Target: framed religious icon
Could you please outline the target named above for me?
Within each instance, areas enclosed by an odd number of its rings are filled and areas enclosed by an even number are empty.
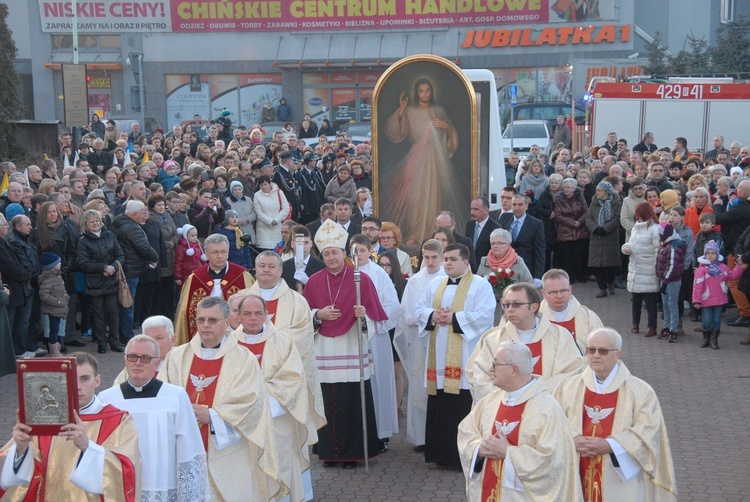
[[[377,215],[383,221],[392,221],[401,228],[403,244],[420,244],[433,233],[435,217],[443,210],[451,211],[458,217],[466,214],[477,188],[478,157],[476,96],[471,82],[453,62],[438,56],[428,55],[415,55],[403,59],[394,64],[381,76],[376,85],[373,98],[373,204]]]
[[[78,393],[76,363],[75,358],[39,358],[17,360],[17,376],[19,395],[19,413],[21,423],[31,426],[31,435],[57,435],[64,424],[75,423],[74,412],[78,410]]]

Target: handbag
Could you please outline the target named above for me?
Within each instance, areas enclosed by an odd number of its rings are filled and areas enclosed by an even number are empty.
[[[122,308],[130,308],[133,304],[133,300],[132,296],[130,292],[130,288],[128,284],[124,272],[123,267],[120,263],[117,268],[118,268],[118,302]]]

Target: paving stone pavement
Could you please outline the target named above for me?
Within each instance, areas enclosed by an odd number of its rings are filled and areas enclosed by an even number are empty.
[[[714,502],[747,500],[750,492],[750,478],[743,448],[750,446],[748,419],[750,411],[750,347],[738,345],[750,329],[723,327],[719,351],[699,348],[701,334],[691,331],[697,324],[684,317],[686,335],[675,344],[643,337],[644,325],[641,334],[630,334],[630,294],[618,288],[615,295],[600,299],[595,299],[596,285],[590,282],[583,285],[574,285],[574,293],[582,303],[597,312],[606,325],[616,328],[623,336],[623,359],[633,373],[651,384],[659,397],[666,421],[673,457],[680,501]],[[364,501],[439,502],[465,499],[463,474],[427,465],[405,440],[405,424],[402,419],[400,433],[392,438],[388,452],[371,461],[370,474],[365,474],[363,466],[351,471],[326,467],[313,456],[312,474],[316,501]],[[5,410],[0,416],[0,437],[9,439],[15,419],[13,410],[17,408],[17,391],[15,374],[0,378],[0,409]],[[102,368],[102,388],[109,387],[122,366],[120,355],[109,352],[99,358]],[[86,350],[95,354],[95,344],[89,344]],[[729,310],[724,319],[736,314],[736,310]]]

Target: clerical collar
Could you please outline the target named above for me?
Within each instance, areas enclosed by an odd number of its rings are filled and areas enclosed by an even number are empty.
[[[266,301],[268,301],[275,293],[279,287],[280,286],[280,282],[273,287],[268,289],[266,289],[259,287],[260,296]]]
[[[522,343],[527,344],[532,343],[535,335],[538,328],[539,318],[535,316],[535,323],[533,328],[527,330],[523,330],[516,328],[516,330]]]
[[[536,378],[532,377],[529,383],[518,389],[514,391],[507,392],[503,403],[507,406],[515,406],[518,401],[523,394],[536,380]]]
[[[218,271],[214,271],[209,264],[209,273],[212,279],[221,279],[228,271],[229,266],[229,262],[228,261],[224,268]]]
[[[79,408],[79,413],[82,414],[91,413],[90,409],[94,404],[96,400],[96,396],[94,396],[90,402],[86,405]]]
[[[140,387],[134,386],[128,379],[120,385],[120,389],[125,399],[146,398],[152,398],[157,397],[159,391],[163,383],[162,381],[153,378],[144,385]]]
[[[619,369],[619,364],[616,364],[615,366],[608,376],[602,381],[599,380],[595,372],[592,369],[592,372],[597,393],[603,393],[603,390],[609,387],[612,383]]]
[[[566,306],[563,310],[559,312],[555,311],[550,308],[550,310],[552,314],[555,319],[555,321],[559,322],[563,321],[567,318],[572,302],[573,301],[569,300]]]
[[[459,285],[459,284],[461,280],[466,274],[467,271],[468,273],[468,268],[462,275],[456,278],[451,278],[449,275],[448,280],[448,285]]]

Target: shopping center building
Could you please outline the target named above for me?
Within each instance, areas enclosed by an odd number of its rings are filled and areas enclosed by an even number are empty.
[[[106,117],[140,117],[137,78],[129,65],[141,61],[148,128],[191,121],[196,113],[204,120],[216,118],[224,107],[230,111],[233,123],[250,125],[259,121],[263,105],[286,98],[296,123],[308,112],[318,121],[327,117],[336,125],[349,121],[370,121],[373,90],[379,77],[388,66],[406,55],[425,54],[441,55],[465,69],[487,68],[495,74],[501,107],[508,106],[509,84],[517,84],[519,102],[580,100],[591,77],[600,74],[616,76],[641,73],[645,44],[660,30],[664,44],[674,53],[682,49],[688,33],[712,42],[716,25],[748,11],[748,0],[579,0],[549,0],[77,0],[78,62],[87,65],[89,114],[96,113]],[[22,95],[27,107],[26,119],[55,120],[64,118],[62,65],[73,62],[72,9],[70,0],[33,0],[12,3],[9,23],[20,51],[16,66],[22,81]]]

